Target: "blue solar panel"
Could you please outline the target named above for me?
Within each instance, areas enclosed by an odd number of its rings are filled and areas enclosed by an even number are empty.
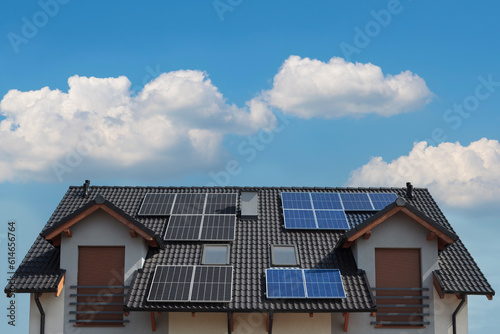
[[[283,192],[282,194],[283,209],[312,209],[312,206],[310,197],[309,193],[287,193]]]
[[[307,295],[308,298],[346,298],[339,269],[304,269],[304,273]]]
[[[345,230],[349,229],[349,227],[346,216],[344,211],[340,210],[316,210],[315,212],[317,220],[317,224],[319,229],[340,229]]]
[[[319,210],[343,210],[342,204],[338,193],[311,193],[312,201],[313,201],[314,209]]]
[[[306,298],[304,279],[302,270],[298,269],[266,269],[267,298]]]
[[[338,269],[279,269],[274,268],[270,269],[266,269],[266,276],[267,298],[344,298],[346,297],[342,282],[342,278]]]
[[[317,227],[313,210],[289,210],[285,209],[284,212],[285,228],[292,229],[316,229]]]
[[[342,200],[345,211],[372,211],[374,210],[370,200],[366,193],[341,193],[340,195]]]
[[[375,209],[376,210],[380,210],[384,208],[388,205],[392,203],[397,200],[397,195],[393,193],[370,193],[369,196]]]

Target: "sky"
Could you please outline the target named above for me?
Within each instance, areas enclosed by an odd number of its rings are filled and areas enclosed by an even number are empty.
[[[89,178],[92,185],[206,185],[403,187],[407,181],[428,189],[494,288],[500,288],[499,244],[496,239],[500,229],[500,153],[499,134],[500,116],[499,5],[490,1],[473,2],[409,0],[369,1],[247,1],[243,0],[169,1],[125,1],[28,0],[4,2],[0,14],[0,243],[0,271],[3,282],[9,273],[7,247],[8,221],[16,222],[16,259],[19,263],[70,185],[80,185]],[[469,297],[469,333],[495,333],[500,323],[496,312],[500,307],[498,300],[489,301],[483,296]],[[28,298],[17,295],[16,327],[9,326],[4,315],[0,324],[1,332],[28,333]],[[5,310],[10,301],[2,294],[0,308]]]

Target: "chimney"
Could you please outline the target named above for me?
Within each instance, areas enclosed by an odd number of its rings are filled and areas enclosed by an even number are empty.
[[[413,199],[413,184],[412,186],[411,182],[407,182],[406,185],[406,198],[410,200]]]
[[[85,180],[85,182],[83,186],[83,192],[82,196],[83,198],[87,198],[89,194],[89,192],[90,180]]]

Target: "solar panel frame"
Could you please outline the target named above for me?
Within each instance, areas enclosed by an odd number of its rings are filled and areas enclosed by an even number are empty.
[[[203,215],[171,215],[168,222],[163,239],[165,240],[174,241],[199,240],[202,226],[203,222]]]
[[[396,201],[398,197],[395,193],[368,193],[369,197],[372,203],[375,210],[381,210],[385,208],[388,205]]]
[[[367,193],[339,193],[344,207],[344,211],[374,211],[374,209],[370,199]]]
[[[285,209],[283,211],[285,224],[285,228],[290,229],[319,229],[317,224],[315,215],[314,210],[297,210]]]
[[[138,212],[138,216],[166,216],[170,215],[175,202],[176,194],[174,193],[147,193],[144,198],[140,208]]]
[[[339,269],[303,269],[306,293],[308,298],[319,299],[327,299],[346,298],[346,296],[342,278]]]
[[[171,212],[172,215],[203,215],[204,213],[206,201],[206,194],[192,193],[177,193],[176,199]]]
[[[207,197],[204,212],[205,215],[236,215],[237,205],[237,195],[239,194],[233,193],[224,193],[220,194],[207,194]]]
[[[282,192],[281,195],[282,199],[282,203],[283,209],[287,209],[294,210],[292,209],[305,210],[309,210],[313,209],[311,200],[310,193],[306,192]]]
[[[313,192],[309,194],[311,194],[311,198],[314,210],[344,210],[342,203],[339,193],[323,193]]]
[[[231,302],[232,300],[234,269],[233,271],[233,266],[196,266],[195,272],[193,278],[193,282],[190,301],[193,302],[207,302],[211,303],[216,302]],[[223,276],[224,280],[220,280]]]
[[[318,229],[323,230],[347,230],[350,228],[348,222],[345,212],[342,210],[316,210],[315,212]]]
[[[192,283],[194,276],[194,266],[178,265],[171,266],[169,265],[157,265],[155,270],[147,298],[148,302],[189,302],[191,295]],[[175,298],[163,298],[167,289],[168,289],[167,296],[175,296]],[[178,298],[179,295],[184,296],[184,298]],[[182,290],[178,288],[182,286]]]
[[[276,268],[266,269],[266,296],[271,299],[282,298],[293,298],[302,299],[306,298],[306,294],[303,271],[300,269]]]
[[[199,240],[208,241],[231,241],[235,239],[236,225],[236,216],[230,215],[204,215],[202,225],[200,229]],[[224,232],[219,234],[216,232]]]

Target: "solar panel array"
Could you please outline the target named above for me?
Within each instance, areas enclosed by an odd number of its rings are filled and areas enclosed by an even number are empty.
[[[283,192],[282,195],[283,212],[286,229],[326,229],[330,230],[345,229],[349,229],[345,211],[377,211],[382,209],[397,199],[397,195],[393,193],[333,193]]]
[[[201,240],[228,241],[234,240],[235,235],[237,200],[238,193],[220,194],[161,193],[147,193],[138,214],[140,216],[170,216],[164,236],[164,239],[174,241]]]
[[[227,194],[202,194],[180,193],[147,193],[138,214],[140,216],[168,216],[173,214],[180,215],[236,215],[236,209],[237,194],[233,193]]]
[[[138,215],[142,216],[146,215],[151,216],[161,216],[170,215],[175,198],[175,194],[155,193],[147,193],[142,205],[139,211]]]
[[[346,297],[339,269],[298,269],[276,268],[266,269],[266,280],[267,298],[344,298]]]
[[[156,267],[152,282],[147,299],[150,302],[230,302],[232,298],[233,266],[180,266],[160,265]]]
[[[226,215],[171,215],[164,236],[165,240],[175,241],[202,240],[225,241],[234,240],[235,236],[236,216]]]

